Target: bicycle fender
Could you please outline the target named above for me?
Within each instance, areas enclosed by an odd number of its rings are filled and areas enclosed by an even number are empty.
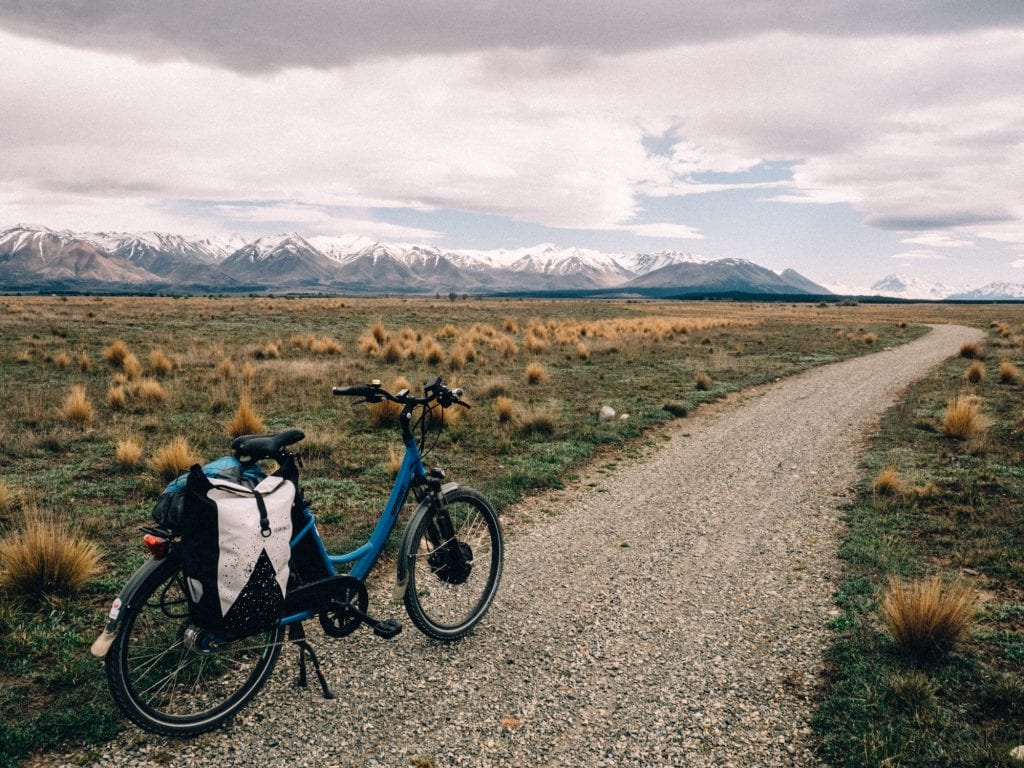
[[[151,557],[131,576],[112,603],[105,628],[90,648],[92,655],[100,658],[104,657],[112,644],[117,632],[123,608],[130,604],[142,583],[155,571],[166,563],[168,557],[160,558]]]
[[[429,509],[430,499],[426,497],[417,507],[405,528],[399,550],[397,566],[396,582],[393,588],[392,596],[393,600],[400,600],[405,592],[408,580],[407,558],[406,554],[415,530],[422,516],[426,514]],[[455,482],[449,482],[441,486],[441,496],[446,496],[460,488],[462,484]]]

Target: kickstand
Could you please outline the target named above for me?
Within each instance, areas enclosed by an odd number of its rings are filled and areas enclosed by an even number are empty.
[[[313,664],[315,674],[320,684],[325,699],[334,699],[335,695],[330,689],[322,672],[319,660],[313,649],[308,643],[301,621],[289,625],[288,640],[298,646],[300,651],[299,662],[299,675],[296,683],[298,687],[307,688],[306,661],[306,654],[308,654]]]

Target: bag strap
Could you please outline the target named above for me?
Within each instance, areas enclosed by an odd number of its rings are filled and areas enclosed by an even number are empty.
[[[260,520],[261,534],[263,538],[268,538],[272,532],[269,520],[268,511],[263,496],[260,492],[253,490],[252,492],[255,498],[260,515]]]

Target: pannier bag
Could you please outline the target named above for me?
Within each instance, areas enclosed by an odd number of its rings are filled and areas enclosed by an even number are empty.
[[[198,463],[189,471],[184,487],[183,514],[180,521],[182,566],[186,581],[190,615],[194,624],[206,630],[238,635],[270,627],[279,619],[286,591],[289,573],[290,540],[292,535],[292,508],[296,495],[296,484],[277,475],[265,476],[254,487],[246,482],[233,482],[210,476]]]

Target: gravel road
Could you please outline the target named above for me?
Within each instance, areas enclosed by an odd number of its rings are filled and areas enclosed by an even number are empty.
[[[937,326],[922,340],[810,372],[675,423],[641,461],[621,461],[613,471],[594,472],[559,494],[527,501],[518,513],[534,520],[509,536],[504,581],[491,613],[469,639],[448,647],[428,641],[407,621],[399,638],[387,643],[362,630],[347,640],[329,641],[311,627],[310,633],[339,699],[325,702],[316,688],[294,689],[295,653],[287,648],[271,682],[231,726],[190,741],[163,740],[132,729],[94,753],[53,759],[83,765],[410,766],[817,766],[807,725],[833,603],[840,505],[852,483],[865,436],[902,389],[981,332],[963,327]],[[372,599],[378,613],[402,619],[402,609],[382,593]]]

